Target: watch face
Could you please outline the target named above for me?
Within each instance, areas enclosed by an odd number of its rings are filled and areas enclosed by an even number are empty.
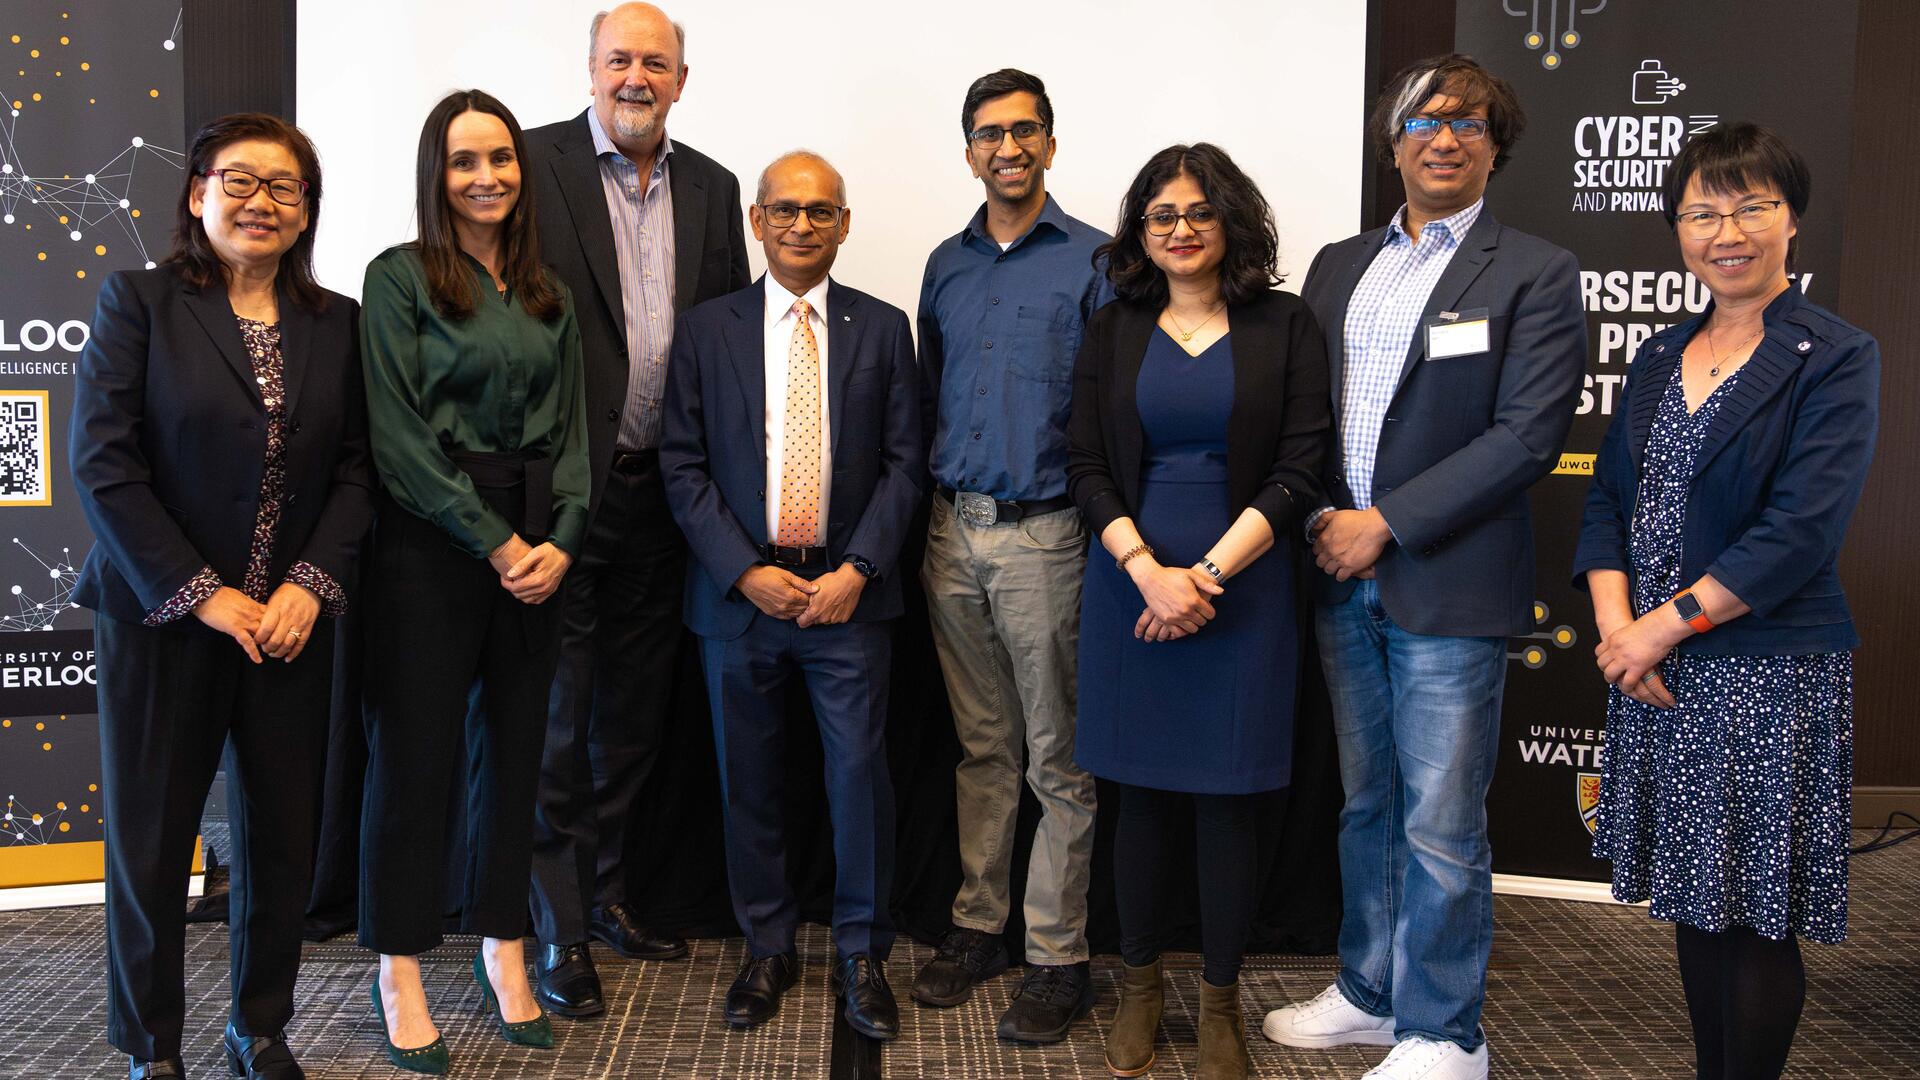
[[[1684,593],[1674,599],[1674,603],[1678,616],[1684,620],[1691,620],[1699,616],[1702,612],[1702,608],[1696,597],[1689,593]]]

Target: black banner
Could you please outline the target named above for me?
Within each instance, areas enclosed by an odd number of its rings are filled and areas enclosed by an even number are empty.
[[[1594,455],[1621,397],[1633,352],[1651,333],[1704,310],[1707,291],[1685,271],[1662,212],[1660,188],[1668,164],[1688,138],[1722,120],[1751,120],[1780,133],[1809,160],[1815,183],[1809,212],[1798,226],[1798,283],[1817,303],[1834,307],[1844,203],[1857,7],[1849,0],[1810,6],[1793,0],[1726,0],[1680,4],[1666,0],[1458,0],[1456,46],[1511,82],[1527,114],[1528,128],[1488,190],[1488,204],[1501,222],[1568,248],[1579,258],[1590,337],[1588,373],[1573,432],[1558,470],[1533,490],[1538,559],[1537,633],[1513,643],[1503,724],[1503,746],[1488,810],[1497,872],[1606,881],[1610,867],[1589,857],[1602,751],[1606,690],[1594,661],[1591,603],[1567,580]]]
[[[135,0],[97,0],[83,5],[14,4],[0,23],[0,79],[8,88],[0,105],[0,260],[9,286],[0,294],[0,747],[0,787],[8,800],[0,834],[0,882],[35,885],[33,867],[46,863],[27,847],[100,840],[99,767],[91,614],[72,605],[71,592],[92,539],[69,477],[66,453],[75,364],[86,343],[99,283],[108,271],[154,265],[168,249],[182,176],[183,87],[179,7]]]

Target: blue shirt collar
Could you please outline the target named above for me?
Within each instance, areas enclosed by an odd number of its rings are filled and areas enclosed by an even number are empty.
[[[597,157],[603,157],[610,154],[622,160],[628,160],[605,132],[594,109],[590,108],[586,111],[590,132]],[[667,161],[674,149],[669,136],[663,133],[650,174],[657,176],[664,168]]]
[[[1058,205],[1052,195],[1048,193],[1045,197],[1042,211],[1029,231],[1008,247],[1008,252],[1020,246],[1038,231],[1043,224],[1063,234],[1067,232],[1068,217]],[[978,238],[998,250],[999,243],[987,229],[987,206],[983,202],[967,225],[968,238]]]
[[[1428,222],[1422,229],[1423,236],[1431,229],[1438,229],[1456,245],[1466,236],[1477,220],[1484,207],[1484,197],[1449,217]],[[1408,207],[1404,202],[1395,215],[1389,227],[1389,243],[1405,239],[1411,243],[1412,239],[1405,231],[1403,225]]]

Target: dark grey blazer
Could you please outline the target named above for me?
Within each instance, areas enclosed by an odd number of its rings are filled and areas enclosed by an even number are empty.
[[[1554,466],[1568,435],[1585,370],[1587,338],[1574,255],[1533,236],[1501,225],[1484,207],[1430,295],[1419,324],[1423,327],[1442,311],[1488,310],[1490,347],[1485,353],[1428,360],[1423,329],[1416,331],[1380,432],[1371,495],[1396,536],[1375,566],[1383,605],[1392,619],[1406,630],[1430,635],[1505,636],[1531,631],[1535,560],[1527,489]],[[1345,372],[1344,328],[1350,297],[1389,233],[1386,226],[1324,247],[1310,268],[1302,290],[1326,334],[1333,416],[1339,427]],[[1326,484],[1333,506],[1352,508],[1337,437]],[[1354,588],[1321,573],[1315,582],[1319,603],[1339,602]]]
[[[572,293],[583,344],[592,488],[591,507],[597,509],[614,448],[629,378],[624,308],[612,227],[586,111],[573,118],[524,132],[538,210],[541,259],[561,277]],[[734,292],[749,282],[739,184],[734,175],[712,159],[676,139],[668,173],[673,206],[675,253],[675,311],[681,313],[704,301]]]

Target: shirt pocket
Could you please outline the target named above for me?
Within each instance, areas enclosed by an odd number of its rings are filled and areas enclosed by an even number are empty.
[[[1009,371],[1022,378],[1047,382],[1066,382],[1071,380],[1073,363],[1079,348],[1083,326],[1077,307],[1065,303],[1056,305],[1020,305],[1017,310],[1012,354],[1007,362]]]

